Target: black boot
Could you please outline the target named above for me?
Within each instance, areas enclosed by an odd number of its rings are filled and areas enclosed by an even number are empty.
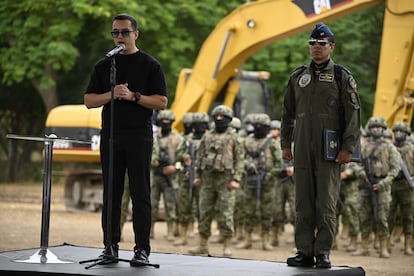
[[[149,262],[148,253],[143,249],[134,249],[134,256],[130,262],[130,265],[133,266],[145,266],[149,264]]]
[[[106,246],[105,245],[105,249],[102,252],[102,253],[99,257],[103,259],[103,262],[100,264],[107,264],[114,263],[118,263],[118,256],[119,246],[116,244],[112,244],[114,245]]]
[[[331,263],[328,254],[320,254],[316,256],[316,268],[331,268]]]
[[[288,257],[287,262],[288,266],[308,267],[312,267],[316,264],[315,263],[313,256],[308,256],[301,252],[297,252],[294,256]]]

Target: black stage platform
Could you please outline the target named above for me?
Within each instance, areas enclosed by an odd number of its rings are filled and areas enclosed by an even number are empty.
[[[116,264],[94,266],[88,269],[84,268],[91,263],[81,264],[78,262],[95,258],[101,254],[102,249],[81,247],[67,244],[59,246],[48,247],[48,256],[50,260],[46,263],[33,263],[33,256],[39,249],[30,249],[15,251],[0,252],[0,275],[115,275],[119,276],[126,275],[148,275],[167,276],[204,275],[208,276],[223,275],[229,276],[236,275],[277,275],[281,276],[296,275],[365,275],[363,268],[339,267],[333,267],[329,269],[303,268],[288,267],[286,263],[265,261],[238,259],[219,257],[207,257],[161,253],[151,253],[150,261],[155,264],[159,264],[161,268],[147,267],[130,267],[129,263],[125,262],[120,262]],[[119,257],[125,259],[130,259],[133,255],[132,251],[120,250]],[[16,260],[30,260],[30,263],[24,262],[16,262]],[[57,256],[55,264],[50,256]],[[68,261],[71,263],[60,263],[60,261]]]

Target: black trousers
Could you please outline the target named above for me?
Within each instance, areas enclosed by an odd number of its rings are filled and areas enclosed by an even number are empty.
[[[103,240],[105,246],[120,243],[120,222],[122,199],[126,172],[128,173],[130,193],[132,201],[133,221],[133,227],[135,239],[135,248],[144,249],[149,254],[150,250],[151,205],[150,200],[150,168],[153,140],[152,131],[148,130],[143,133],[114,134],[113,145],[113,183],[109,183],[109,149],[110,143],[108,134],[101,133],[101,161],[104,185],[102,218]],[[112,210],[109,222],[108,220],[108,200],[112,201]],[[108,186],[112,184],[112,196],[108,198]],[[112,237],[108,237],[108,227],[112,228]]]

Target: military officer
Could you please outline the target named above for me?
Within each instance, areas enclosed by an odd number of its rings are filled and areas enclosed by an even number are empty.
[[[350,161],[359,136],[360,118],[360,105],[355,82],[349,71],[342,66],[335,64],[330,56],[335,47],[334,36],[329,27],[322,23],[318,23],[312,31],[308,42],[312,61],[294,71],[289,80],[284,98],[281,133],[281,141],[284,159],[289,160],[294,159],[294,180],[296,187],[296,214],[295,239],[297,254],[287,259],[287,265],[292,266],[315,266],[319,268],[331,268],[329,254],[335,234],[336,218],[336,205],[339,195],[339,187],[340,165]],[[326,160],[323,154],[324,144],[323,134],[326,129],[336,130],[341,141],[339,152],[333,161]],[[294,141],[294,156],[291,149]]]

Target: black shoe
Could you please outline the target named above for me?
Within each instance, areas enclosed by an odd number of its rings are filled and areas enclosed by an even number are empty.
[[[103,260],[101,264],[118,263],[118,256],[119,246],[116,244],[112,244],[114,245],[106,246],[105,248],[102,252],[102,254],[98,257],[101,258]]]
[[[325,254],[320,254],[316,256],[316,268],[331,268],[331,263],[329,257],[329,255]]]
[[[149,264],[149,262],[148,255],[146,251],[142,249],[134,249],[134,257],[131,259],[130,264],[132,266],[145,266]]]
[[[315,263],[314,260],[313,256],[308,256],[301,252],[297,252],[294,256],[288,257],[287,262],[288,266],[308,267],[313,267]]]

